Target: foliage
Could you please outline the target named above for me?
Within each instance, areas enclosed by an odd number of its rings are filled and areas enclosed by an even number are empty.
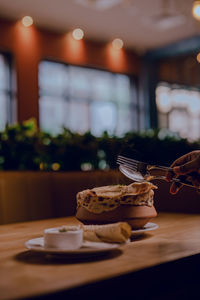
[[[79,170],[102,169],[113,169],[117,168],[116,161],[117,155],[121,153],[145,161],[166,165],[170,165],[172,161],[181,155],[196,149],[200,149],[200,141],[190,143],[186,140],[167,132],[157,130],[153,130],[142,132],[128,132],[123,137],[111,136],[105,132],[101,137],[95,137],[89,132],[83,134],[73,133],[69,130],[64,128],[62,133],[54,136],[39,130],[34,119],[31,119],[25,122],[7,126],[3,132],[0,132],[0,170],[35,170],[60,171]]]

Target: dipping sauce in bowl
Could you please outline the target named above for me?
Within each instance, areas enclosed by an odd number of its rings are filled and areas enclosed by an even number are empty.
[[[78,249],[82,246],[83,240],[83,229],[79,226],[66,226],[68,225],[54,228],[45,229],[44,232],[44,247],[47,248],[53,248],[69,250],[73,250]]]

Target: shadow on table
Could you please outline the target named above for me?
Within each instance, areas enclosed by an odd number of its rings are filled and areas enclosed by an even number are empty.
[[[64,254],[53,254],[41,253],[29,250],[20,253],[15,256],[14,259],[21,262],[31,264],[49,265],[60,264],[69,264],[84,263],[93,261],[97,261],[111,259],[115,258],[122,254],[122,250],[118,249],[113,249],[112,251],[106,252],[94,253],[77,255],[73,254],[68,255]]]
[[[152,238],[154,235],[150,233],[140,233],[142,234],[132,235],[131,238],[131,242],[135,242],[147,239]]]
[[[52,264],[70,264],[83,263],[87,262],[105,260],[109,259],[113,259],[117,257],[122,254],[123,250],[119,249],[113,249],[108,251],[96,253],[90,253],[72,254],[74,253],[66,254],[57,254],[45,253],[28,250],[20,253],[13,257],[17,260],[24,263],[33,264],[39,264],[43,265]],[[143,234],[131,237],[131,242],[136,242],[142,240],[147,239],[152,237],[152,235],[148,233]]]

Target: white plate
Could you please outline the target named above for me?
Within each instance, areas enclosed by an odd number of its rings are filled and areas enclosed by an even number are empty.
[[[123,244],[113,244],[109,243],[97,242],[84,241],[82,247],[78,249],[74,250],[59,249],[53,248],[45,248],[44,245],[44,239],[45,238],[42,237],[38,238],[32,239],[25,242],[25,246],[30,250],[40,252],[56,254],[89,254],[103,252],[111,251],[111,250],[120,248]]]
[[[157,224],[151,222],[147,223],[144,227],[145,228],[134,230],[132,230],[132,235],[138,235],[146,232],[149,231],[157,229],[159,226]]]

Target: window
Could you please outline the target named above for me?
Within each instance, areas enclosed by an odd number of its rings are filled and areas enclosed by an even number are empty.
[[[83,133],[90,130],[94,135],[99,136],[105,131],[111,134],[121,135],[133,129],[137,130],[137,123],[136,119],[138,106],[137,105],[137,98],[135,93],[135,89],[129,76],[122,74],[116,74],[106,71],[90,68],[67,65],[61,63],[48,61],[42,61],[39,66],[39,87],[40,97],[39,102],[40,122],[40,126],[42,130],[55,134],[60,133],[63,127],[67,128],[75,132]]]
[[[192,141],[196,140],[200,138],[200,91],[196,89],[181,87],[174,85],[169,85],[162,83],[157,86],[156,93],[156,103],[158,111],[158,117],[159,127],[168,129],[172,132],[177,133],[183,138],[187,138],[188,140]]]
[[[11,87],[11,75],[10,60],[8,56],[0,53],[0,131],[4,130],[6,124],[12,123],[14,120],[14,109],[15,111],[13,97]]]

